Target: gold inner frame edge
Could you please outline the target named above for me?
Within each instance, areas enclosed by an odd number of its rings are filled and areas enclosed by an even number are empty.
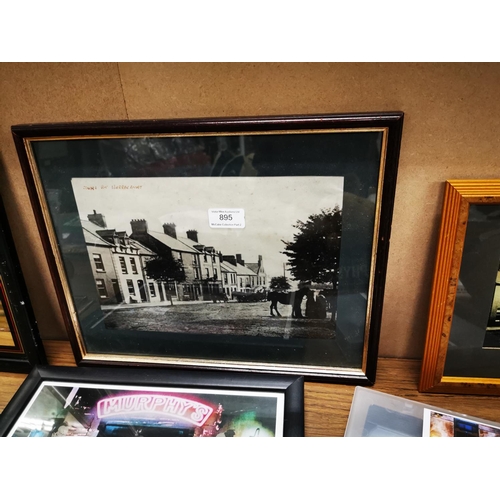
[[[382,138],[378,177],[377,196],[375,207],[373,235],[367,298],[367,304],[364,331],[361,371],[366,374],[368,343],[370,330],[375,270],[375,262],[377,254],[376,244],[379,235],[381,204],[388,140],[388,127],[361,127],[363,128],[313,129],[281,130],[265,131],[163,133],[141,134],[84,134],[76,136],[62,136],[24,138],[23,142],[26,150],[32,176],[38,196],[51,247],[56,263],[57,270],[80,351],[83,359],[101,360],[101,356],[88,353],[85,346],[81,329],[59,250],[57,239],[31,144],[33,142],[72,140],[91,140],[114,139],[145,138],[237,136],[248,135],[289,135],[312,134],[351,133],[382,133]],[[115,356],[117,361],[127,361],[143,359],[156,359],[163,364],[190,364],[196,362],[202,364],[211,363],[210,366],[219,366],[223,367],[235,365],[234,361],[219,360],[215,363],[189,358],[174,358],[137,355],[123,355],[105,354],[104,360]],[[238,367],[250,367],[259,366],[293,370],[298,367],[302,371],[316,371],[325,373],[338,374],[344,370],[348,373],[360,370],[356,368],[350,369],[312,365],[282,365],[274,363],[250,362],[237,362]]]

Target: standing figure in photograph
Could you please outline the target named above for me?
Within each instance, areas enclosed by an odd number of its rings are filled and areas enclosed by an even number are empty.
[[[292,318],[304,318],[301,309],[301,304],[304,297],[308,294],[309,289],[308,287],[304,287],[296,291],[286,292],[270,291],[267,296],[267,300],[271,301],[270,310],[270,315],[274,317],[273,311],[276,311],[277,316],[281,317],[277,307],[278,303],[285,305],[292,305]]]

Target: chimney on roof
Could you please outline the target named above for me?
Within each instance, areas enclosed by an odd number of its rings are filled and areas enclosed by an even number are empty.
[[[259,268],[262,267],[262,255],[258,255],[258,264]]]
[[[236,260],[240,265],[244,266],[245,264],[243,259],[242,258],[242,254],[236,254]]]
[[[88,220],[93,223],[103,228],[107,228],[105,217],[101,214],[96,213],[96,210],[93,210],[93,214],[88,214]]]
[[[148,232],[148,225],[146,220],[144,219],[132,219],[130,223],[131,225],[132,235],[136,235],[147,234]]]
[[[164,223],[163,226],[164,233],[169,236],[173,238],[177,239],[176,231],[176,227],[175,223]]]
[[[236,266],[236,259],[234,255],[223,255],[223,260],[227,262],[228,262],[234,266]]]
[[[187,234],[187,238],[193,241],[198,243],[198,232],[195,230],[189,230],[185,233]]]

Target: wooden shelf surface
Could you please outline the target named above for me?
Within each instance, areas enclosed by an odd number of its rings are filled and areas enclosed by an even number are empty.
[[[376,390],[456,412],[465,413],[475,417],[500,422],[500,397],[492,396],[478,396],[435,394],[422,394],[417,391],[421,360],[382,358],[378,361],[377,380],[372,388]],[[305,382],[305,435],[311,437],[338,437],[343,436],[347,422],[355,386],[321,383]],[[49,364],[56,366],[75,366],[74,358],[68,341],[44,341]],[[0,411],[2,411],[25,379],[25,374],[0,372]]]

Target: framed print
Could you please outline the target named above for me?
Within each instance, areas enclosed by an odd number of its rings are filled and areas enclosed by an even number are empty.
[[[0,371],[13,372],[29,372],[34,364],[47,362],[40,337],[21,269],[18,259],[6,213],[2,200],[0,198]]]
[[[390,231],[403,119],[402,112],[374,114],[202,119],[33,125],[15,126],[12,130],[77,362],[81,365],[110,364],[143,364],[303,375],[309,379],[370,384],[374,381]]]
[[[284,437],[304,435],[304,389],[303,376],[250,374],[225,372],[143,368],[90,367],[35,367],[3,412],[0,421],[0,435],[14,437]]]
[[[433,392],[475,394],[500,394],[500,179],[486,180],[449,180],[446,185],[433,287],[419,390],[423,392]]]

